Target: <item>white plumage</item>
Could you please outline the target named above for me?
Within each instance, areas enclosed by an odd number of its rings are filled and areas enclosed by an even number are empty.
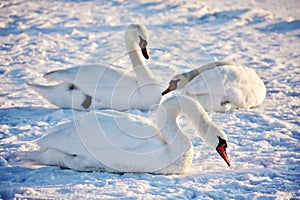
[[[63,83],[52,86],[46,86],[29,83],[28,84],[50,102],[59,107],[83,110],[110,108],[117,110],[136,109],[146,110],[159,103],[161,97],[160,92],[160,87],[147,65],[144,58],[148,59],[149,57],[146,50],[148,35],[146,28],[142,25],[130,25],[126,30],[125,35],[125,39],[127,51],[133,66],[134,75],[128,71],[102,65],[96,65],[80,66],[63,70],[60,70],[47,73],[44,78],[59,80]]]
[[[187,116],[191,121],[195,128],[197,135],[201,137],[206,144],[216,149],[229,166],[229,159],[226,152],[226,134],[216,126],[211,120],[203,108],[197,102],[190,98],[185,96],[175,96],[168,99],[161,104],[158,109],[157,120],[158,122],[156,126],[146,118],[127,113],[110,110],[86,113],[72,122],[61,125],[53,129],[36,143],[42,148],[37,152],[35,152],[33,157],[36,162],[49,165],[56,165],[82,171],[89,171],[94,170],[114,172],[148,172],[164,174],[177,173],[183,173],[191,164],[193,157],[193,147],[191,141],[182,131],[178,126],[176,119],[181,113]]]
[[[170,82],[169,88],[163,92],[163,95],[172,90],[178,89],[182,89],[182,93],[190,96],[198,100],[205,109],[209,111],[214,111],[225,112],[232,109],[240,108],[244,108],[246,109],[260,105],[266,97],[266,89],[263,82],[253,69],[233,63],[221,61],[217,61],[200,67],[198,69],[192,70],[186,73],[175,75]]]

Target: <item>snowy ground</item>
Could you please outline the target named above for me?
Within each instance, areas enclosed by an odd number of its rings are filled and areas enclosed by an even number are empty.
[[[300,136],[299,132],[300,124],[300,49],[300,2],[296,0],[267,1],[263,0],[191,1],[155,1],[139,0],[131,1],[61,0],[55,1],[41,0],[26,1],[20,0],[1,0],[0,5],[0,177],[0,198],[5,199],[20,198],[35,199],[97,199],[101,198],[156,199],[166,198],[199,199],[300,199]],[[267,97],[263,104],[257,108],[249,110],[237,110],[226,113],[209,113],[228,135],[228,150],[233,165],[229,168],[215,151],[205,146],[199,138],[193,138],[195,149],[194,161],[188,173],[183,175],[123,174],[115,174],[95,172],[86,173],[45,166],[38,168],[32,168],[17,158],[20,152],[33,150],[37,148],[33,141],[44,135],[46,130],[59,124],[72,120],[72,111],[59,109],[51,105],[40,96],[26,86],[24,80],[43,82],[41,75],[52,70],[66,68],[81,64],[100,63],[125,66],[131,66],[125,52],[123,29],[130,23],[143,23],[148,27],[150,35],[150,60],[148,64],[164,89],[172,75],[214,60],[230,60],[253,68],[261,77],[267,86]],[[191,125],[183,119],[181,123],[184,129],[192,133]],[[138,111],[131,111],[138,114],[149,115]]]

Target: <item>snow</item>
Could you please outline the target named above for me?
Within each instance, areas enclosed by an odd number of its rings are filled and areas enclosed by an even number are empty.
[[[253,0],[203,1],[169,1],[149,0],[121,1],[96,0],[35,1],[10,0],[0,2],[0,143],[0,195],[2,199],[24,198],[51,199],[123,199],[177,199],[298,199],[300,195],[300,161],[299,125],[300,65],[300,4],[298,0],[258,1]],[[267,87],[267,96],[263,104],[256,108],[247,110],[236,110],[225,113],[209,113],[215,122],[221,126],[228,136],[228,152],[231,158],[232,166],[228,167],[215,151],[208,147],[197,137],[192,137],[195,148],[195,157],[188,173],[183,175],[123,174],[93,172],[89,173],[73,171],[52,166],[34,166],[18,157],[24,152],[36,150],[35,140],[43,136],[49,128],[72,120],[74,111],[58,109],[26,86],[25,80],[48,83],[41,76],[47,72],[79,65],[101,63],[117,66],[131,66],[125,50],[123,29],[130,23],[144,23],[149,30],[150,59],[147,63],[164,89],[172,76],[214,60],[230,60],[255,69]],[[193,129],[184,117],[179,120],[184,130],[192,135]],[[149,112],[140,112],[135,110],[130,112],[149,117]]]

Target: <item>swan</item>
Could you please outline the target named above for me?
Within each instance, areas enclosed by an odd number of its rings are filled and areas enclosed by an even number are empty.
[[[104,171],[120,173],[127,172],[146,172],[158,174],[178,174],[186,172],[192,161],[194,152],[192,143],[186,134],[185,135],[177,123],[176,118],[181,114],[186,115],[192,123],[195,129],[196,134],[208,145],[216,150],[230,167],[230,161],[226,151],[227,145],[227,137],[223,131],[216,126],[199,103],[189,97],[181,95],[182,96],[173,96],[165,100],[157,109],[157,127],[146,118],[128,113],[112,110],[91,111],[83,115],[71,122],[60,125],[52,129],[44,136],[36,141],[40,148],[37,152],[32,152],[34,161],[40,164],[58,166],[80,171]]]
[[[149,57],[146,47],[147,46],[148,34],[146,27],[140,24],[133,24],[128,26],[125,32],[125,40],[127,52],[132,64],[135,76],[128,72],[117,68],[110,67],[103,65],[95,65],[79,66],[62,70],[53,71],[44,75],[45,78],[63,81],[60,84],[51,86],[40,85],[27,82],[29,86],[39,93],[50,102],[55,105],[62,108],[70,108],[80,110],[84,110],[110,108],[121,111],[129,109],[135,109],[146,110],[159,103],[161,97],[159,84],[156,81],[152,73],[149,69],[144,58],[148,59]]]
[[[173,90],[181,89],[184,94],[191,96],[198,100],[205,109],[205,110],[210,111],[225,112],[233,109],[244,108],[246,109],[260,105],[266,97],[266,88],[264,83],[256,73],[255,71],[248,67],[234,63],[225,61],[217,61],[202,66],[198,68],[185,73],[175,75],[169,83],[169,87],[161,93],[164,95]]]

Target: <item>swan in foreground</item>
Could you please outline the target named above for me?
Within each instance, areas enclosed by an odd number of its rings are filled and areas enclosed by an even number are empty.
[[[214,124],[200,104],[191,98],[186,96],[174,96],[164,101],[159,107],[157,115],[157,126],[153,125],[148,119],[128,113],[110,110],[106,110],[91,112],[85,114],[72,122],[61,125],[53,129],[46,135],[36,142],[41,147],[38,151],[33,153],[33,160],[41,164],[53,165],[80,171],[96,171],[121,172],[147,172],[161,174],[165,174],[182,173],[186,171],[192,162],[194,152],[192,142],[179,126],[176,120],[180,114],[186,115],[193,125],[196,133],[205,143],[216,150],[229,166],[230,162],[226,150],[227,146],[225,133]]]
[[[261,104],[265,98],[266,94],[266,89],[264,83],[256,73],[255,71],[250,68],[233,63],[224,61],[218,61],[216,62],[210,63],[185,73],[179,74],[174,76],[169,83],[169,87],[161,94],[164,95],[173,90],[179,89],[183,89],[182,92],[197,99],[207,111],[212,111],[225,112],[229,110],[241,108],[247,108],[255,107]]]
[[[135,76],[125,71],[112,67],[97,65],[80,66],[72,68],[50,72],[44,75],[45,78],[63,81],[59,85],[47,86],[29,83],[27,84],[50,102],[55,105],[62,108],[70,108],[80,110],[84,110],[108,108],[119,110],[135,109],[146,110],[159,103],[161,97],[159,84],[155,80],[153,75],[149,69],[144,58],[149,59],[146,47],[148,38],[148,33],[144,25],[129,25],[125,32],[125,39],[127,52],[132,63],[133,69]]]

